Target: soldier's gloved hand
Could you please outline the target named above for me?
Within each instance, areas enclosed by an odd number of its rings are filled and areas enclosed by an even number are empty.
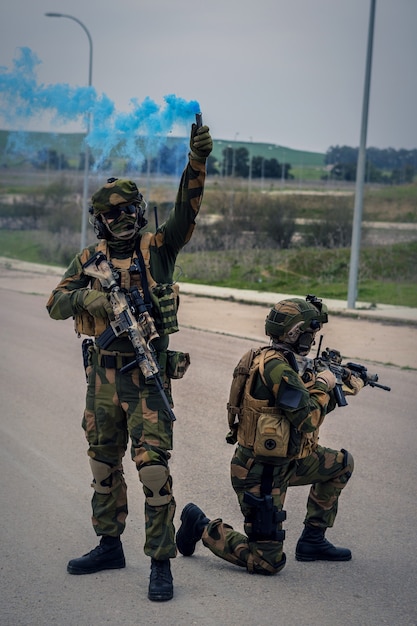
[[[341,370],[342,382],[344,383],[348,383],[350,380],[352,376],[352,372],[347,368],[346,367],[342,367]]]
[[[361,389],[365,386],[365,384],[361,377],[351,374],[349,381],[343,384],[343,389],[346,395],[357,395]]]
[[[114,320],[114,315],[113,310],[107,295],[105,293],[92,289],[88,290],[87,288],[83,294],[82,301],[83,306],[93,317],[97,317],[105,319],[110,318],[108,319]]]
[[[196,124],[192,124],[190,140],[190,158],[191,158],[200,162],[204,162],[210,154],[213,147],[213,143],[208,126],[202,126],[198,128]]]
[[[334,373],[327,369],[322,371],[321,371],[317,374],[316,381],[316,382],[320,382],[324,383],[329,391],[333,389],[335,387],[336,383],[336,379]]]

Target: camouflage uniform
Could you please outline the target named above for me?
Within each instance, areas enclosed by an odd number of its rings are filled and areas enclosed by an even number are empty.
[[[255,454],[253,446],[238,445],[231,462],[231,480],[245,519],[244,526],[245,534],[238,532],[220,519],[211,520],[203,530],[202,543],[216,555],[236,565],[246,568],[249,572],[268,575],[276,573],[284,567],[283,546],[284,533],[281,520],[276,525],[277,537],[251,540],[254,509],[244,501],[245,491],[260,498],[265,492],[265,469],[269,468],[267,480],[269,484],[267,489],[278,512],[282,512],[287,489],[291,486],[311,484],[305,522],[324,529],[333,525],[337,512],[339,495],[349,479],[353,470],[353,459],[349,453],[323,447],[318,444],[318,430],[326,414],[335,407],[332,391],[328,393],[326,385],[311,374],[305,383],[280,352],[276,351],[275,358],[266,361],[262,379],[259,374],[254,377],[251,395],[257,401],[264,401],[268,407],[276,407],[283,385],[292,390],[292,396],[297,402],[280,411],[290,424],[287,457],[264,457]],[[272,350],[268,347],[263,349],[264,353]],[[356,393],[346,388],[347,393]]]
[[[173,558],[176,554],[173,520],[175,511],[175,501],[172,495],[172,480],[168,466],[172,444],[173,426],[162,399],[153,382],[146,383],[141,371],[137,368],[121,375],[120,368],[135,357],[128,337],[119,336],[105,352],[94,345],[89,349],[88,378],[86,406],[82,423],[89,446],[88,454],[96,468],[105,468],[102,481],[95,478],[92,505],[93,513],[92,520],[96,535],[118,537],[123,533],[128,512],[126,490],[122,462],[130,437],[131,443],[131,456],[139,470],[152,466],[164,466],[166,481],[155,498],[143,484],[145,497],[146,540],[144,550],[147,555],[159,560]],[[157,284],[172,284],[174,268],[178,252],[191,238],[202,199],[205,177],[205,159],[198,160],[191,157],[182,175],[174,207],[166,220],[149,239],[150,273]],[[65,319],[83,313],[78,294],[83,292],[92,285],[93,279],[83,273],[82,266],[102,243],[88,247],[77,254],[49,299],[46,308],[53,319]],[[122,269],[137,254],[134,241],[120,246],[107,242],[107,257],[120,272],[123,287],[129,288],[129,273]],[[166,392],[171,402],[170,381],[167,374],[168,336],[162,336],[153,342]],[[94,289],[100,290],[100,285],[94,284]]]

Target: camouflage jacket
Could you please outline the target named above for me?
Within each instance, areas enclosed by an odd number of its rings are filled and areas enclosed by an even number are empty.
[[[191,238],[195,225],[195,219],[200,209],[203,194],[206,171],[204,163],[190,159],[182,174],[174,206],[165,222],[149,238],[149,269],[153,280],[158,284],[169,284],[173,282],[173,274],[178,253]],[[51,318],[56,319],[66,319],[83,313],[82,300],[78,295],[81,290],[88,289],[95,280],[83,273],[82,267],[101,244],[99,243],[85,249],[73,259],[60,282],[50,295],[46,307]],[[127,338],[117,340],[111,345],[112,350],[128,351],[130,346]],[[120,265],[117,253],[112,257],[111,242],[108,248],[110,259],[116,268]],[[133,241],[132,248],[124,255],[125,259],[133,256],[135,243]],[[167,340],[161,342],[157,349],[164,349],[169,344]],[[96,283],[93,288],[99,288]]]

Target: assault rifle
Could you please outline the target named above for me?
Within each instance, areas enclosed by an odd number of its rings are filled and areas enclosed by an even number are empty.
[[[391,391],[390,387],[378,383],[378,374],[370,374],[365,366],[357,363],[349,362],[343,365],[341,356],[338,350],[326,348],[320,355],[320,350],[323,336],[321,336],[317,352],[317,356],[314,360],[314,371],[317,372],[323,369],[329,369],[335,375],[336,383],[334,390],[334,395],[338,406],[345,406],[348,404],[343,390],[343,382],[348,379],[351,375],[361,378],[365,385],[382,389],[387,391]]]
[[[128,293],[123,292],[117,282],[117,275],[103,252],[96,252],[83,266],[83,271],[87,275],[98,279],[104,289],[109,295],[115,318],[110,325],[96,340],[96,344],[102,349],[106,349],[114,339],[123,333],[127,333],[134,349],[135,359],[121,368],[121,373],[127,372],[134,368],[139,367],[146,381],[154,382],[164,402],[165,407],[169,414],[172,421],[176,419],[166,395],[160,375],[158,364],[154,354],[154,350],[150,342],[159,336],[155,328],[154,322],[137,287],[132,287]]]

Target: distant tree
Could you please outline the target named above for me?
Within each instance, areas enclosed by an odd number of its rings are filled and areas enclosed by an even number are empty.
[[[206,169],[207,167],[207,174],[210,175],[216,175],[220,174],[217,160],[212,156],[209,156],[207,160]]]
[[[393,183],[397,184],[411,182],[416,174],[417,166],[417,149],[409,150],[402,149],[398,150],[394,150],[393,148],[381,149],[371,147],[366,149],[366,181],[373,182]],[[325,156],[325,163],[333,166],[331,172],[332,177],[343,180],[354,180],[356,173],[356,166],[358,158],[358,148],[353,148],[346,146],[335,146],[328,149]],[[387,172],[391,172],[391,176],[387,175]]]
[[[144,159],[141,166],[141,172],[144,173],[148,172],[153,174],[168,175],[176,175],[181,169],[183,167],[187,152],[187,145],[184,143],[178,143],[171,147],[164,145],[160,148],[156,156],[150,159],[149,164],[147,159]]]
[[[252,178],[281,178],[284,169],[284,179],[294,178],[290,173],[291,167],[290,163],[280,164],[276,158],[266,159],[261,156],[253,156],[250,163],[249,151],[245,147],[241,147],[234,149],[231,145],[222,150],[221,172],[223,176],[232,176],[244,178],[249,178],[249,172]]]
[[[292,165],[286,164],[281,166],[276,158],[266,159],[261,156],[256,156],[252,158],[252,178],[282,178],[282,167],[284,167],[284,174],[286,178],[290,178],[289,171]]]
[[[404,169],[394,169],[391,174],[389,181],[392,184],[404,184],[413,182],[414,178],[416,174],[416,168],[412,165],[405,165]]]
[[[327,151],[325,155],[325,164],[330,165],[343,164],[341,165],[356,164],[357,162],[358,152],[358,148],[353,148],[346,146],[331,146]]]
[[[49,169],[52,170],[61,170],[69,168],[69,164],[64,154],[58,154],[56,150],[48,148],[43,148],[40,150],[38,150],[35,156],[32,160],[32,164],[36,169],[45,170]]]
[[[222,174],[225,176],[231,176],[247,178],[249,174],[249,151],[244,147],[235,148],[231,146],[229,146],[222,150]]]
[[[352,182],[356,180],[356,174],[357,168],[356,164],[343,164],[337,163],[331,170],[331,178],[338,180],[342,180]],[[380,183],[385,181],[382,171],[374,167],[374,165],[368,160],[365,167],[365,176],[366,182]]]
[[[81,152],[79,156],[79,160],[78,169],[80,171],[84,171],[85,157],[85,152]],[[89,168],[93,167],[95,163],[95,160],[90,150],[89,152]]]

